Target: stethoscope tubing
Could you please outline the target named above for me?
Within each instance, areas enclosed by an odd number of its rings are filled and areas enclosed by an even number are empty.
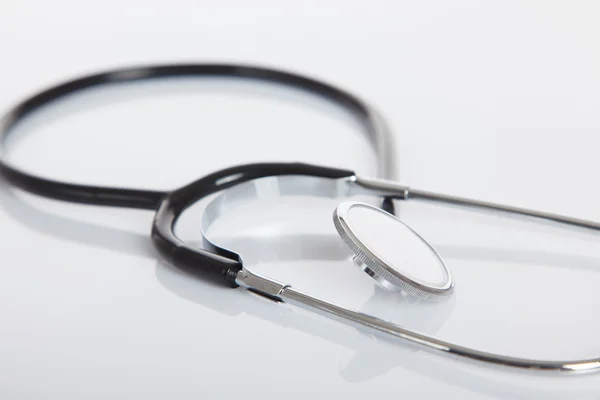
[[[239,78],[274,83],[315,94],[341,106],[359,119],[375,147],[378,157],[378,173],[381,178],[394,179],[395,170],[391,154],[393,147],[392,140],[384,121],[374,108],[357,97],[350,93],[331,85],[309,77],[281,70],[257,66],[234,64],[207,64],[180,64],[147,66],[117,69],[86,76],[59,84],[32,96],[13,107],[0,121],[0,173],[10,182],[17,187],[42,196],[71,202],[95,205],[154,210],[166,192],[162,191],[87,185],[63,182],[45,178],[28,173],[10,164],[6,157],[4,146],[6,138],[17,123],[33,112],[57,100],[86,89],[105,85],[163,78],[188,77],[214,77]]]

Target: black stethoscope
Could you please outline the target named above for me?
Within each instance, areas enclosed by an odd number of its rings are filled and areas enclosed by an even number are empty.
[[[374,109],[355,96],[322,82],[295,74],[261,67],[215,64],[192,64],[142,67],[117,70],[88,76],[58,85],[33,96],[14,107],[0,120],[0,172],[13,185],[42,196],[75,203],[155,210],[151,235],[154,245],[169,263],[194,274],[209,277],[231,287],[241,286],[276,302],[287,302],[363,328],[406,340],[432,350],[495,364],[533,370],[549,370],[579,372],[600,370],[600,358],[577,360],[537,360],[490,353],[450,343],[400,327],[396,324],[328,302],[298,290],[289,285],[252,272],[245,267],[239,255],[206,239],[204,249],[186,245],[174,232],[175,224],[184,211],[202,199],[215,195],[204,211],[202,225],[204,232],[221,216],[250,199],[268,196],[315,196],[345,200],[338,205],[333,214],[333,222],[341,238],[354,255],[354,263],[384,288],[419,298],[434,298],[451,295],[454,289],[454,281],[448,269],[433,247],[409,227],[393,215],[393,199],[421,199],[533,217],[598,230],[600,225],[593,222],[536,211],[419,190],[388,180],[361,177],[348,170],[297,163],[268,163],[241,165],[215,172],[185,186],[169,192],[83,185],[51,180],[30,174],[10,164],[5,157],[4,145],[6,137],[23,118],[55,100],[81,90],[101,85],[149,79],[189,76],[242,78],[276,83],[308,91],[340,105],[359,118],[378,154],[378,173],[383,178],[393,178],[393,145],[384,122]],[[430,258],[428,263],[408,266],[405,258],[399,257],[396,245],[398,240]],[[356,201],[346,201],[353,196],[370,196],[384,199],[380,207]]]

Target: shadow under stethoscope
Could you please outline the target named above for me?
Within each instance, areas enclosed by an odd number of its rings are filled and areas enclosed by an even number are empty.
[[[33,230],[66,240],[147,258],[159,259],[155,273],[158,280],[168,290],[182,298],[232,317],[247,314],[284,327],[288,327],[345,347],[355,352],[352,360],[340,369],[341,377],[350,382],[357,382],[375,378],[395,368],[402,368],[468,390],[501,398],[522,398],[543,397],[548,399],[569,397],[586,398],[597,398],[599,393],[525,386],[474,373],[461,367],[459,363],[449,363],[442,357],[436,359],[412,346],[404,346],[396,341],[394,346],[386,345],[388,341],[373,337],[362,332],[285,305],[275,305],[267,300],[250,295],[240,290],[231,290],[223,297],[223,288],[181,271],[161,261],[147,236],[54,215],[41,211],[16,196],[13,190],[0,180],[0,204],[9,216]],[[259,243],[253,238],[234,238],[227,246],[253,247],[257,255],[263,254],[271,257],[290,258],[299,257],[292,250],[294,241],[302,240],[314,243],[320,250],[312,253],[312,258],[322,257],[326,260],[338,260],[346,254],[334,239],[320,236],[278,238],[279,244]],[[535,252],[502,250],[502,259],[516,261],[524,259],[558,267],[599,270],[600,262],[597,258]],[[395,316],[396,321],[431,334],[441,329],[454,304],[450,301],[436,305],[440,309],[427,313],[431,321],[423,321],[423,309],[417,304],[408,302],[403,305],[405,312]],[[462,258],[485,259],[499,255],[483,248],[453,247],[444,250],[451,253],[453,248]],[[391,294],[376,289],[361,310],[370,313],[377,303]],[[289,251],[273,252],[275,246]]]

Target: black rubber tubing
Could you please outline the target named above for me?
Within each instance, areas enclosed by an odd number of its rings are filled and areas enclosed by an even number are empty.
[[[307,91],[316,94],[344,107],[360,120],[368,132],[376,136],[380,128],[374,123],[376,119],[370,107],[360,99],[342,90],[311,78],[283,71],[261,67],[241,65],[219,64],[186,64],[182,65],[159,65],[112,70],[71,80],[45,90],[21,102],[8,112],[0,122],[0,173],[12,184],[27,191],[50,198],[72,202],[104,206],[110,206],[153,210],[166,192],[128,188],[96,186],[63,182],[44,178],[31,174],[12,166],[6,161],[4,147],[5,139],[15,125],[26,116],[60,98],[85,89],[113,83],[121,83],[158,78],[175,77],[236,77],[281,84],[290,87]]]
[[[216,247],[209,250],[193,248],[182,242],[174,233],[174,226],[181,213],[194,202],[210,194],[249,180],[267,176],[286,175],[293,174],[334,178],[353,175],[352,171],[295,163],[252,164],[234,167],[216,172],[174,191],[159,191],[128,188],[96,186],[57,181],[30,174],[11,165],[6,161],[4,145],[6,138],[16,124],[30,114],[56,100],[86,89],[107,84],[122,83],[159,78],[182,77],[221,77],[242,78],[279,84],[313,93],[341,106],[357,117],[369,134],[374,138],[386,136],[381,126],[376,123],[377,117],[366,103],[349,93],[325,83],[303,76],[288,72],[256,66],[224,64],[185,64],[148,66],[119,69],[82,77],[49,88],[19,103],[0,120],[0,174],[17,187],[35,194],[59,200],[92,205],[156,210],[151,236],[156,247],[163,256],[176,266],[195,274],[213,277],[235,288],[235,276],[242,267],[241,258],[236,253]],[[393,213],[392,199],[384,199],[383,208]],[[218,184],[224,177],[236,177],[224,185]]]

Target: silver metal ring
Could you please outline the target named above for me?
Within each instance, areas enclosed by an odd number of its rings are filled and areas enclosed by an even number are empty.
[[[365,203],[349,201],[338,205],[333,214],[333,222],[340,236],[354,254],[353,262],[372,278],[382,287],[388,290],[399,291],[421,298],[428,298],[434,295],[448,295],[452,293],[454,286],[454,282],[449,270],[440,256],[428,242],[411,228],[396,217],[381,209]],[[403,255],[413,252],[420,253],[426,257],[426,262],[403,259]]]

